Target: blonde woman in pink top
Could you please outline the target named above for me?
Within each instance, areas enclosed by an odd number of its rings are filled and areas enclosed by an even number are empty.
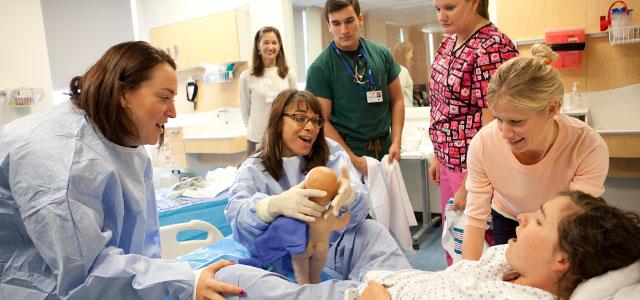
[[[491,215],[494,226],[494,237],[496,244],[503,244],[515,237],[516,219],[517,215],[535,211],[562,190],[579,190],[599,197],[604,191],[604,183],[608,170],[608,148],[598,133],[583,122],[559,113],[564,89],[557,72],[550,64],[556,57],[547,45],[534,45],[531,51],[534,57],[520,57],[512,59],[502,65],[494,75],[488,87],[488,98],[489,106],[496,119],[477,133],[469,147],[466,203],[456,203],[456,207],[464,207],[467,220],[463,245],[463,258],[478,260],[482,253],[486,221]]]

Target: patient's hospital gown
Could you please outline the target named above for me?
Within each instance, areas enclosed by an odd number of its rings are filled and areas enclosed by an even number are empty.
[[[411,269],[392,272],[384,271],[371,271],[366,276],[368,280],[373,280],[385,286],[393,299],[435,299],[450,300],[467,299],[471,300],[480,299],[504,299],[533,300],[556,299],[551,293],[537,288],[511,283],[502,279],[505,274],[513,271],[506,261],[505,253],[508,245],[500,245],[489,248],[479,261],[467,260],[462,260],[442,271],[436,272],[431,272]]]
[[[97,299],[163,299],[167,296],[172,299],[191,299],[193,290],[194,274],[187,264],[157,259],[160,254],[158,224],[153,183],[151,162],[142,147],[134,148],[121,147],[106,140],[89,122],[83,112],[70,103],[65,103],[7,124],[0,132],[0,299]]]
[[[546,291],[528,286],[519,285],[508,282],[502,280],[504,274],[512,270],[507,263],[504,255],[507,245],[500,245],[488,249],[479,261],[464,260],[456,263],[443,271],[433,272],[409,269],[396,271],[374,271],[368,272],[363,280],[374,280],[386,286],[393,300],[433,299],[444,300],[508,299],[519,300],[552,300],[559,299]],[[215,274],[215,279],[225,282],[238,285],[246,291],[246,296],[240,299],[281,300],[310,299],[343,299],[345,289],[350,288],[361,292],[365,285],[351,280],[330,280],[315,284],[298,285],[288,281],[281,275],[242,265],[233,265],[222,269]]]
[[[350,180],[357,194],[357,198],[348,208],[351,214],[350,223],[344,231],[333,232],[330,237],[331,246],[329,250],[328,259],[324,270],[331,278],[360,281],[368,270],[380,269],[395,270],[411,267],[408,262],[387,230],[375,221],[365,219],[369,211],[369,193],[365,186],[360,182],[359,174],[351,163],[349,157],[340,144],[327,138],[330,154],[327,166],[338,173],[342,165],[349,167]],[[255,253],[254,240],[264,232],[269,224],[263,222],[257,217],[255,207],[258,201],[268,196],[279,194],[304,180],[304,175],[301,170],[302,157],[295,157],[283,158],[284,175],[278,182],[265,170],[259,157],[252,157],[247,159],[238,170],[234,184],[230,187],[228,207],[224,210],[233,231],[234,238],[243,245],[253,254]]]

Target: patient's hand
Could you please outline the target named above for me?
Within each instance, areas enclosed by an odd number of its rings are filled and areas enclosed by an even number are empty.
[[[197,282],[196,291],[196,300],[207,299],[224,299],[223,294],[231,294],[243,296],[245,293],[242,289],[236,286],[218,281],[214,280],[215,273],[224,267],[235,264],[233,262],[225,260],[221,260],[211,265],[202,271]]]
[[[375,281],[371,280],[367,284],[367,286],[358,299],[361,300],[381,300],[383,299],[388,300],[392,299],[385,287]]]

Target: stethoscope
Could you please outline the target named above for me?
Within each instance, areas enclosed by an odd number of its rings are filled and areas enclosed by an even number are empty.
[[[375,90],[376,86],[375,79],[369,63],[369,59],[367,51],[360,40],[360,44],[359,48],[360,56],[364,57],[367,71],[370,79],[366,81],[362,81],[363,75],[357,74],[357,67],[358,63],[356,60],[355,67],[355,71],[351,67],[346,60],[334,42],[331,43],[331,46],[337,54],[348,73],[355,83],[361,86],[366,83],[368,84],[367,89],[370,90]]]

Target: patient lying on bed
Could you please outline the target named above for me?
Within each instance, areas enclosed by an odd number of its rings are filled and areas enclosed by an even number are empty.
[[[329,248],[329,234],[335,230],[343,229],[349,224],[349,212],[344,213],[341,217],[336,217],[331,210],[326,210],[322,216],[318,218],[314,222],[309,223],[308,240],[306,252],[292,256],[292,263],[298,284],[315,283],[320,282],[320,277],[326,262]],[[309,199],[323,206],[327,206],[338,192],[339,185],[336,175],[330,168],[319,166],[310,170],[304,183],[304,188],[322,190],[327,192],[326,197],[312,197]]]
[[[640,260],[640,221],[637,214],[622,211],[607,205],[601,198],[595,198],[580,192],[565,193],[541,206],[537,212],[518,215],[519,225],[516,229],[517,238],[511,239],[508,244],[490,248],[479,261],[461,261],[440,272],[428,272],[416,270],[407,270],[394,272],[374,271],[367,274],[369,281],[357,290],[348,291],[358,299],[420,299],[428,296],[433,299],[553,299],[557,297],[568,300],[579,283],[599,275],[631,264]],[[638,262],[630,267],[638,269]]]
[[[233,265],[220,269],[215,275],[215,280],[238,285],[246,291],[245,299],[361,299],[508,299],[569,299],[573,300],[596,299],[636,299],[640,288],[640,217],[635,213],[623,211],[606,204],[602,198],[595,198],[580,192],[562,193],[556,198],[547,202],[536,212],[518,216],[519,225],[516,230],[517,238],[504,245],[490,247],[479,261],[462,260],[442,271],[430,272],[417,270],[391,271],[369,271],[362,281],[371,280],[365,285],[356,280],[330,280],[315,284],[300,285],[290,281],[278,274],[242,265]]]

